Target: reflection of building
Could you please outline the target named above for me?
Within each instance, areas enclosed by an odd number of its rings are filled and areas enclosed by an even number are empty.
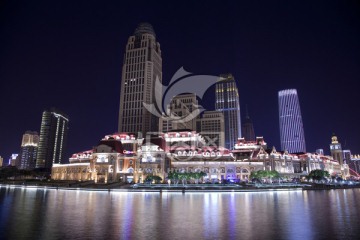
[[[141,23],[135,30],[134,34],[129,37],[126,47],[123,64],[122,71],[121,92],[120,97],[119,120],[118,132],[141,132],[145,134],[148,132],[158,132],[159,124],[159,119],[144,108],[143,103],[151,104],[155,102],[155,94],[161,93],[161,89],[158,89],[159,93],[155,93],[155,82],[157,77],[162,82],[162,62],[160,45],[156,40],[156,35],[151,25],[147,23]]]
[[[232,150],[235,144],[236,144],[237,138],[241,137],[241,128],[240,109],[239,96],[238,91],[234,77],[230,74],[225,74],[220,76],[220,78],[216,85],[216,95],[215,110],[223,112],[224,116],[225,136],[225,147]]]
[[[174,97],[169,105],[167,110],[168,112],[168,116],[160,119],[160,132],[166,132],[174,130],[183,129],[187,129],[196,130],[196,119],[198,112],[198,102],[196,98],[196,95],[192,93],[193,94],[184,94],[178,95]]]
[[[202,117],[197,119],[197,126],[198,124],[197,130],[206,140],[207,144],[212,146],[219,147],[224,147],[225,143],[225,136],[224,116],[222,112],[218,111],[205,111],[202,116]]]
[[[280,133],[281,149],[290,153],[295,153],[306,152],[305,139],[302,119],[299,101],[296,89],[286,89],[278,92],[279,116]]]
[[[40,137],[39,141],[37,157],[36,162],[36,168],[50,168],[54,164],[65,163],[65,154],[67,141],[69,118],[63,113],[55,109],[51,109],[50,111],[46,110],[43,112],[40,133]]]
[[[19,160],[17,166],[20,169],[34,169],[36,164],[36,159],[38,147],[39,140],[39,136],[37,132],[27,131],[23,136],[22,141],[21,148],[19,156]]]

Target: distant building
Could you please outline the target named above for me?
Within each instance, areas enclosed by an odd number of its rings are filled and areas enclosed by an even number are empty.
[[[0,169],[3,165],[3,159],[0,155]]]
[[[21,148],[19,156],[19,160],[17,166],[20,169],[34,169],[36,165],[37,149],[38,151],[39,136],[37,132],[28,131],[23,135],[22,139]]]
[[[334,160],[338,161],[341,165],[344,163],[343,153],[342,149],[341,144],[338,140],[336,135],[334,134],[333,133],[331,140],[330,148],[331,156],[332,156]]]
[[[198,132],[202,135],[209,146],[220,147],[224,147],[225,145],[225,131],[224,116],[223,112],[217,111],[205,111],[202,116],[202,117],[197,119],[198,123],[197,132]]]
[[[324,150],[322,149],[316,149],[316,153],[320,155],[324,155]]]
[[[352,174],[353,175],[354,175],[359,178],[360,176],[360,154],[356,154],[358,155],[351,155],[349,163],[348,163],[351,170],[350,170]]]
[[[246,116],[244,122],[242,124],[242,137],[246,139],[248,141],[255,141],[255,136],[254,127],[252,121],[249,116],[247,109],[246,110]]]
[[[9,165],[15,167],[17,164],[19,160],[19,154],[13,153],[10,157],[9,161]]]
[[[65,158],[67,139],[69,126],[69,121],[68,116],[60,111],[53,108],[54,109],[49,110],[45,110],[42,115],[42,119],[40,133],[36,163],[36,168],[51,168],[53,164],[63,163],[67,161]]]
[[[152,26],[148,23],[141,23],[135,30],[134,34],[129,37],[127,44],[123,62],[119,114],[118,132],[131,132],[136,133],[140,132],[145,135],[149,132],[159,132],[159,118],[148,111],[143,105],[143,103],[151,104],[155,102],[156,91],[161,94],[161,89],[155,89],[155,82],[157,78],[162,82],[162,62],[160,44],[156,40],[156,35]]]
[[[192,94],[183,94],[175,96],[172,100],[168,107],[168,111],[167,115],[160,119],[160,132],[166,132],[181,129],[185,129],[196,130],[196,120],[197,114],[191,115],[198,107],[198,102],[195,94],[191,93]]]
[[[239,95],[237,86],[233,75],[229,74],[220,75],[220,80],[216,83],[216,98],[215,107],[216,111],[221,111],[224,115],[225,137],[225,148],[232,150],[236,143],[238,138],[241,137],[241,127],[240,108]]]
[[[295,153],[306,152],[305,138],[303,125],[299,101],[297,91],[296,89],[286,89],[278,92],[279,116],[280,134],[281,150],[284,151],[286,150],[290,153]]]
[[[343,162],[347,164],[350,164],[351,160],[351,151],[349,150],[344,150],[342,151],[343,155]]]

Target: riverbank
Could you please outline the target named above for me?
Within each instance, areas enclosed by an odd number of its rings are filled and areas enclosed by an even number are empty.
[[[189,184],[185,185],[179,184],[180,185],[154,184],[128,184],[122,183],[100,184],[96,184],[92,181],[79,182],[77,181],[50,181],[32,180],[30,181],[12,181],[0,182],[0,187],[4,187],[30,189],[34,189],[38,188],[43,189],[72,190],[97,191],[118,192],[183,192],[181,193],[190,192],[254,192],[285,191],[321,190],[345,189],[360,188],[360,184],[358,183],[349,185],[339,184],[310,184],[304,183],[294,184],[290,183],[280,184],[244,184],[240,185],[234,184]]]

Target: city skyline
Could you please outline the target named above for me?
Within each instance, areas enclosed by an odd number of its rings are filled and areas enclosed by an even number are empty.
[[[147,21],[154,25],[164,56],[164,83],[182,66],[190,72],[218,75],[223,72],[232,72],[237,82],[241,104],[247,104],[258,136],[264,136],[268,143],[280,149],[276,91],[287,88],[296,88],[301,96],[306,96],[301,102],[308,151],[312,152],[321,147],[329,154],[329,137],[334,131],[343,145],[343,149],[349,149],[355,154],[360,152],[357,137],[359,131],[356,92],[359,58],[359,16],[355,14],[356,5],[328,3],[324,6],[314,2],[312,10],[306,4],[295,11],[296,3],[289,3],[284,6],[267,5],[274,13],[282,13],[268,21],[272,15],[265,6],[259,7],[252,3],[244,6],[226,2],[217,10],[210,4],[209,8],[196,17],[202,6],[198,3],[188,8],[186,4],[173,7],[166,4],[157,10],[149,5],[150,11],[137,13],[131,3],[123,7],[128,10],[122,17],[116,15],[119,6],[112,8],[106,4],[90,4],[84,7],[75,4],[70,9],[65,3],[58,6],[40,2],[33,4],[23,2],[22,6],[11,2],[3,5],[0,33],[8,38],[2,38],[0,63],[2,92],[1,97],[0,155],[7,161],[10,154],[19,151],[22,134],[29,129],[40,132],[41,114],[44,109],[54,106],[66,112],[71,120],[67,157],[74,152],[85,150],[100,137],[117,131],[121,69],[126,41],[140,22]],[[236,18],[234,12],[242,8],[256,10],[259,20],[245,13]],[[213,14],[222,10],[232,15],[229,21],[212,18]],[[165,23],[160,17],[156,17],[158,10],[171,20]],[[212,104],[202,102],[208,111],[215,108]],[[232,39],[221,39],[226,33],[230,33]],[[51,85],[56,85],[57,90],[49,94]],[[194,17],[196,24],[189,20],[189,15]],[[183,16],[184,10],[188,10],[188,16]],[[170,13],[165,12],[166,7],[171,9]],[[213,96],[210,89],[208,100]],[[23,104],[30,99],[31,104]],[[19,117],[20,111],[25,118]]]

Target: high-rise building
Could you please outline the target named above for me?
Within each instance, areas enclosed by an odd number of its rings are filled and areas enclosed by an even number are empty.
[[[46,110],[42,113],[42,118],[38,148],[36,163],[36,168],[51,168],[54,163],[59,164],[65,162],[66,147],[67,141],[68,129],[69,120],[67,115],[56,109],[52,108],[50,111]]]
[[[28,169],[30,170],[35,168],[36,164],[37,150],[38,150],[39,136],[37,132],[27,131],[26,131],[22,138],[21,148],[19,156],[19,160],[17,166],[20,169]]]
[[[217,111],[205,111],[202,116],[201,118],[198,118],[197,131],[198,132],[202,135],[209,146],[220,147],[224,147],[225,143],[225,136],[224,132],[225,128],[224,123],[224,116],[223,112]]]
[[[165,132],[174,130],[183,129],[196,130],[196,116],[190,116],[198,105],[196,94],[192,93],[190,94],[181,94],[174,97],[168,107],[168,116],[164,117],[165,118],[160,118],[160,131]],[[176,119],[179,118],[179,120]]]
[[[225,148],[232,150],[236,143],[238,138],[241,137],[241,130],[240,107],[238,89],[236,85],[236,82],[232,74],[224,74],[220,76],[219,80],[216,84],[216,98],[215,107],[216,111],[220,111],[224,113],[225,136]]]
[[[334,160],[338,161],[341,165],[345,162],[342,161],[344,160],[343,156],[344,157],[342,149],[341,144],[338,140],[336,135],[333,133],[331,140],[330,148],[331,156],[332,156]]]
[[[14,167],[16,166],[18,161],[19,161],[19,154],[15,153],[11,154],[11,155],[9,159],[9,165]]]
[[[295,153],[306,152],[305,138],[301,112],[300,107],[297,91],[296,89],[286,89],[278,92],[279,115],[280,135],[281,148],[284,152],[286,150],[290,153]]]
[[[126,47],[122,70],[122,75],[120,99],[118,132],[129,132],[145,134],[149,132],[159,132],[159,118],[148,111],[143,105],[143,103],[151,104],[155,102],[155,94],[161,94],[162,89],[155,89],[155,82],[157,78],[162,82],[162,62],[160,45],[156,40],[156,35],[151,25],[147,23],[141,23],[135,30],[134,34],[129,37]]]
[[[3,165],[3,159],[0,155],[0,169]]]
[[[244,122],[242,124],[242,137],[247,141],[255,141],[255,134],[253,125],[252,121],[249,116],[247,109],[246,107],[246,116]]]

